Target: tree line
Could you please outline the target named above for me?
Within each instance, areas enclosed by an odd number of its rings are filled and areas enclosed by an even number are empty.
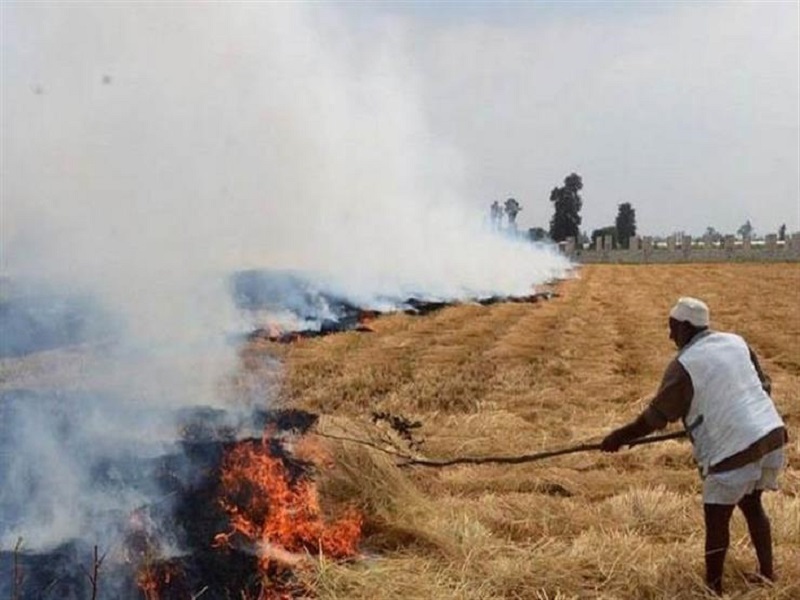
[[[536,241],[549,237],[553,242],[561,242],[571,237],[578,241],[585,237],[580,230],[582,219],[580,212],[584,203],[579,192],[584,188],[581,175],[573,172],[565,178],[562,186],[553,188],[550,195],[550,200],[553,204],[554,212],[549,225],[549,230],[539,227],[529,229],[530,238]],[[614,226],[597,229],[592,232],[592,241],[601,236],[612,235],[615,247],[621,242],[627,248],[629,238],[636,234],[635,211],[630,203],[621,203],[618,208],[618,212]],[[506,211],[508,215],[508,203],[513,202],[513,216],[509,214],[509,224],[516,228],[515,219],[521,208],[516,200],[510,198],[507,202]],[[491,207],[492,224],[498,223],[503,213],[503,209],[496,200]]]
[[[556,187],[551,191],[550,200],[554,205],[554,213],[550,223],[550,237],[556,242],[563,241],[570,237],[576,240],[581,240],[580,224],[582,220],[580,213],[583,203],[579,192],[583,187],[582,178],[576,173],[572,173],[564,179],[564,186]],[[613,225],[596,229],[592,232],[591,239],[592,244],[599,237],[611,236],[614,247],[628,247],[630,238],[636,235],[636,219],[635,210],[629,202],[618,204],[618,212]]]
[[[614,224],[594,229],[589,237],[580,230],[583,201],[580,193],[583,188],[583,182],[580,175],[573,172],[565,178],[562,186],[554,187],[550,194],[550,200],[553,204],[553,213],[548,230],[535,226],[528,231],[532,240],[537,241],[549,238],[555,242],[562,242],[571,237],[580,243],[590,242],[593,246],[597,239],[611,236],[612,247],[628,249],[631,238],[637,235],[636,212],[630,201],[618,204]],[[516,230],[515,218],[518,212],[522,210],[518,202],[511,197],[507,202],[505,210],[509,218],[509,223]],[[743,238],[754,236],[754,228],[748,219],[736,232]],[[495,223],[503,214],[503,209],[495,201],[492,206],[492,218]],[[708,227],[705,235],[715,241],[724,237],[712,227]],[[786,225],[782,224],[778,231],[778,239],[784,241],[786,237]],[[509,213],[508,203],[512,203],[512,209]]]

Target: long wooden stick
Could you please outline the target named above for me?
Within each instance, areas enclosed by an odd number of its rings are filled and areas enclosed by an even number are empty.
[[[398,466],[417,466],[442,467],[460,464],[517,464],[536,461],[557,456],[581,452],[598,450],[602,447],[600,443],[584,444],[567,448],[517,456],[462,457],[445,460],[436,460],[418,459],[396,451],[386,449],[372,442],[366,440],[316,432],[312,432],[317,436],[364,445],[402,459]],[[630,447],[686,437],[685,430],[671,433],[640,438],[632,441],[626,445]]]
[[[14,566],[12,586],[12,592],[11,596],[12,600],[19,600],[20,596],[20,590],[23,579],[22,570],[19,562],[23,539],[22,537],[19,537],[14,548]]]
[[[410,458],[398,466],[415,466],[442,467],[460,464],[517,464],[536,461],[557,456],[581,452],[598,450],[602,447],[600,443],[584,444],[567,448],[530,454],[514,456],[463,457],[446,460],[431,460]],[[680,431],[672,433],[640,438],[625,445],[630,447],[686,437],[686,431]]]

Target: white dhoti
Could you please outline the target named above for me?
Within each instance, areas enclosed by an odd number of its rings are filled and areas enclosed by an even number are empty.
[[[703,481],[703,500],[705,504],[735,505],[745,496],[757,490],[778,490],[777,481],[780,473],[783,469],[785,461],[784,449],[780,448],[767,454],[758,460],[736,469],[719,473],[709,473]]]

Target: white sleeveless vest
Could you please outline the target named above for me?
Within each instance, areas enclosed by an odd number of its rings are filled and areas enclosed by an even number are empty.
[[[756,370],[751,360],[748,345],[740,336],[728,333],[709,332],[700,334],[678,354],[677,359],[690,375],[694,390],[694,395],[684,423],[689,430],[693,445],[693,453],[704,477],[708,472],[709,467],[745,449],[774,429],[784,425],[771,398],[763,389]]]

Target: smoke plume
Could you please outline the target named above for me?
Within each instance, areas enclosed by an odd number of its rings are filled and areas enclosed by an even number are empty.
[[[171,451],[175,436],[170,415],[185,406],[233,406],[220,385],[235,367],[237,337],[253,326],[231,300],[230,274],[249,268],[301,272],[359,305],[387,308],[410,296],[446,299],[530,293],[532,285],[563,275],[569,264],[552,250],[494,232],[461,205],[464,176],[457,151],[432,139],[425,122],[425,109],[402,25],[385,20],[366,32],[333,7],[288,3],[114,3],[66,4],[4,4],[2,51],[2,302],[34,296],[70,305],[56,316],[76,324],[74,333],[31,355],[20,341],[3,361],[0,384],[8,417],[1,429],[0,546],[6,550],[22,535],[28,548],[50,548],[65,540],[81,538],[101,543],[108,530],[104,515],[118,515],[152,499],[145,484],[133,491],[98,485],[97,468],[109,457]],[[26,304],[30,324],[54,317],[51,303],[37,311]]]

